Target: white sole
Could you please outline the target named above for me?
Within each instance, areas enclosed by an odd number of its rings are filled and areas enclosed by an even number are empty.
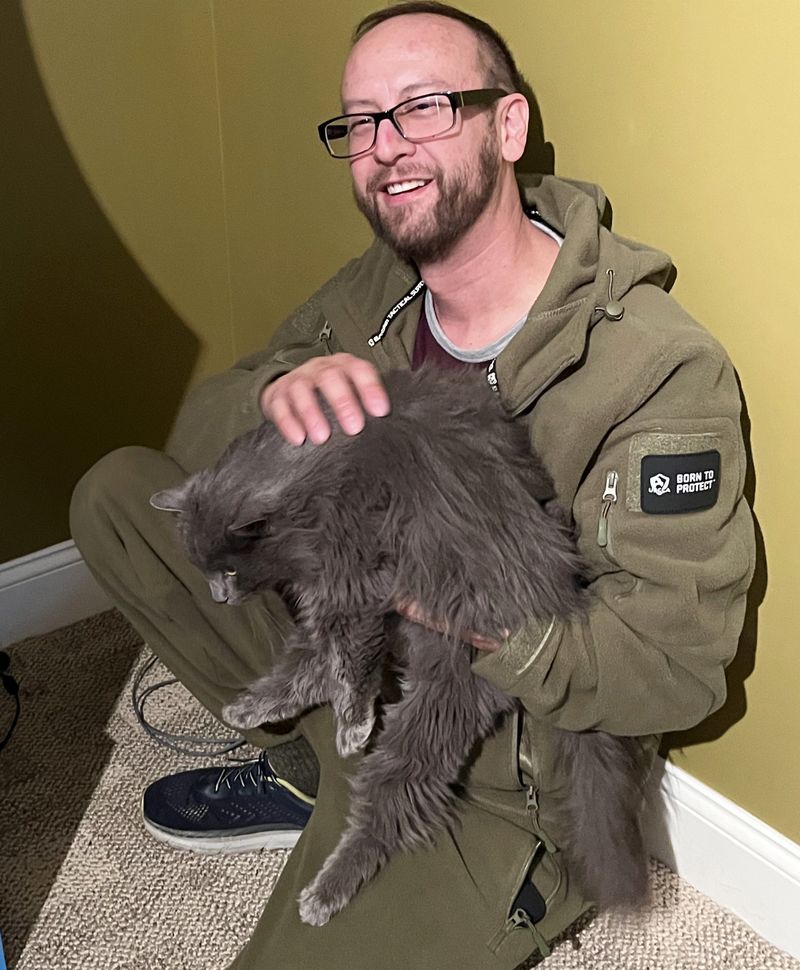
[[[302,834],[302,830],[282,830],[247,833],[235,836],[189,836],[163,829],[153,825],[142,815],[144,827],[153,838],[176,849],[202,854],[231,854],[260,851],[266,849],[290,849],[294,847]]]

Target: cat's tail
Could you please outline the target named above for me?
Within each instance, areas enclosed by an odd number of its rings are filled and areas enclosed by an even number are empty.
[[[647,767],[641,746],[636,738],[615,736],[601,731],[574,732],[557,730],[556,734],[559,757],[569,779],[564,797],[570,832],[563,847],[568,868],[585,895],[601,909],[616,907],[628,909],[637,908],[647,902],[649,893],[648,864],[641,823]]]

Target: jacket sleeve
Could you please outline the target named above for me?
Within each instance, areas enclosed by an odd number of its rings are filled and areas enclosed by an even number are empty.
[[[319,305],[323,288],[282,323],[265,349],[241,360],[228,370],[203,381],[189,393],[180,410],[165,449],[187,472],[191,473],[212,463],[231,440],[263,420],[260,405],[261,391],[273,380],[313,357],[335,352],[339,349]]]
[[[576,494],[573,511],[580,532],[579,545],[592,570],[587,613],[568,621],[533,621],[512,636],[497,653],[485,653],[474,662],[474,670],[519,699],[533,717],[570,730],[599,729],[621,735],[655,734],[692,727],[724,703],[726,690],[724,666],[735,656],[744,616],[745,598],[755,564],[752,516],[743,496],[746,461],[739,421],[740,399],[733,368],[722,352],[701,354],[677,367],[645,403],[611,430]],[[719,452],[719,491],[712,507],[661,514],[642,510],[642,463],[645,457],[694,455]],[[609,473],[617,473],[616,501],[600,502]],[[654,502],[645,494],[646,507]]]

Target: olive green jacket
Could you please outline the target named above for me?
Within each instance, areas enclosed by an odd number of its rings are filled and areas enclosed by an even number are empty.
[[[552,476],[559,501],[574,515],[581,550],[593,569],[591,608],[585,617],[568,623],[535,621],[513,634],[499,652],[479,656],[473,669],[520,700],[535,724],[574,729],[596,728],[623,735],[649,735],[694,726],[722,704],[726,691],[724,668],[736,651],[754,559],[752,516],[743,498],[745,456],[739,422],[740,396],[732,365],[719,343],[662,289],[672,267],[666,255],[617,236],[600,225],[599,210],[605,201],[599,190],[547,176],[524,188],[525,203],[565,237],[553,270],[526,323],[496,361],[497,388],[505,408],[528,423],[531,439]],[[343,351],[371,360],[381,370],[409,367],[424,287],[414,267],[401,261],[383,244],[376,241],[364,255],[352,261],[282,324],[267,348],[195,390],[179,416],[169,449],[189,471],[213,461],[225,441],[260,420],[259,397],[265,384],[314,355]],[[642,511],[641,469],[644,456],[705,453],[719,451],[719,492],[713,507],[672,515]],[[625,312],[608,311],[610,279],[613,297]]]

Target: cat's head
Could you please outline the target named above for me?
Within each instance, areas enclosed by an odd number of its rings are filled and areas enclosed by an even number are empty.
[[[176,516],[178,532],[189,559],[205,576],[214,600],[221,603],[238,604],[251,595],[267,588],[281,588],[296,577],[298,566],[295,554],[299,545],[295,531],[282,510],[265,505],[263,495],[236,495],[224,487],[210,471],[194,474],[181,485],[154,494],[149,501],[154,508],[172,513]]]

